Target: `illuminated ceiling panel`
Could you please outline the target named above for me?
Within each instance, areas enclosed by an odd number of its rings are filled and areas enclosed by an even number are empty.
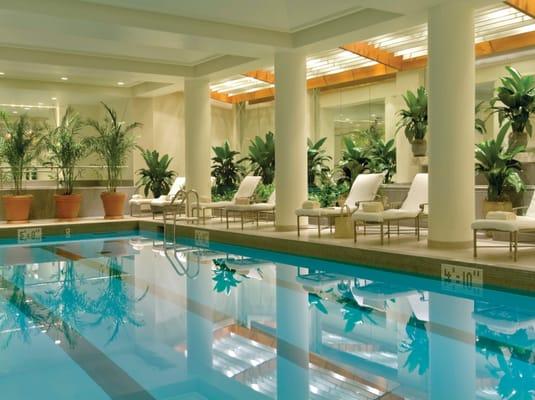
[[[475,39],[476,43],[510,36],[528,32],[535,31],[535,20],[521,12],[507,5],[499,5],[476,10],[475,17]],[[414,58],[427,55],[427,24],[422,24],[404,30],[375,37],[366,41],[371,45],[407,59]],[[307,56],[307,79],[333,74],[377,64],[376,62],[342,49],[338,48]],[[236,75],[227,79],[216,82],[211,85],[212,91],[231,96],[274,87],[274,85],[254,78],[241,75]],[[263,69],[263,70],[273,73],[275,69],[271,66]]]

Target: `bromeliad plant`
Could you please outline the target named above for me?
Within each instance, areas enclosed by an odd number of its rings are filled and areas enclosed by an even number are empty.
[[[477,144],[475,153],[476,161],[476,172],[484,176],[488,183],[487,201],[508,201],[508,192],[512,191],[518,193],[524,190],[525,186],[520,174],[522,168],[521,163],[514,158],[525,149],[523,146],[519,146],[506,148],[504,143],[507,132],[509,128],[509,123],[506,123],[501,129],[495,140],[494,138]]]
[[[63,189],[63,195],[72,195],[74,190],[74,185],[78,176],[76,170],[76,164],[88,154],[87,147],[80,139],[79,141],[77,137],[84,125],[81,117],[72,107],[68,107],[59,125],[54,128],[47,127],[47,134],[45,139],[46,147],[49,153],[50,160],[54,166],[58,168],[58,183]]]
[[[121,168],[126,162],[128,156],[135,147],[135,140],[133,134],[133,130],[142,126],[142,124],[138,122],[127,124],[123,121],[120,121],[115,110],[104,103],[102,103],[105,109],[106,115],[102,122],[92,119],[88,120],[88,125],[92,126],[98,135],[87,138],[87,142],[91,148],[99,157],[106,166],[107,180],[107,192],[116,192],[121,176]]]
[[[31,163],[39,154],[42,149],[43,141],[44,137],[43,132],[43,126],[37,124],[31,121],[29,117],[24,114],[14,120],[10,120],[6,113],[0,113],[1,123],[0,152],[0,157],[6,161],[9,165],[14,188],[14,194],[17,196],[21,195],[23,191],[22,185],[25,169],[29,167]]]
[[[338,164],[338,168],[342,171],[342,175],[338,183],[346,181],[351,185],[358,175],[363,172],[368,168],[369,161],[365,149],[358,146],[353,136],[344,136],[343,141],[344,147],[342,152],[342,156]]]
[[[502,86],[496,88],[496,95],[490,102],[492,113],[498,113],[500,127],[504,121],[510,122],[511,132],[509,140],[510,147],[523,146],[527,146],[528,139],[532,134],[532,125],[530,121],[530,116],[535,110],[535,77],[531,76],[523,76],[515,69],[508,66],[506,68],[510,76],[500,78]],[[497,104],[499,102],[503,103],[501,105]]]
[[[235,160],[235,157],[239,155],[239,152],[231,149],[227,140],[222,146],[217,146],[211,147],[214,153],[214,157],[212,157],[212,171],[211,175],[215,178],[215,195],[223,196],[230,192],[234,193],[235,192],[244,173],[244,169],[241,163],[245,160]]]
[[[395,139],[385,140],[379,138],[371,139],[371,143],[367,153],[369,160],[368,166],[370,171],[374,173],[385,173],[385,183],[391,183],[393,176],[396,172],[396,158]]]
[[[268,132],[263,140],[260,136],[256,136],[251,142],[249,148],[249,155],[245,159],[251,163],[251,168],[254,175],[258,175],[262,177],[262,182],[267,185],[273,183],[275,174],[275,144],[273,132]]]
[[[416,92],[416,94],[409,90],[403,97],[406,105],[405,109],[400,110],[399,115],[401,118],[398,122],[397,132],[403,128],[406,137],[413,146],[413,152],[415,156],[425,155],[425,141],[428,125],[428,98],[427,93],[424,87],[419,87]]]
[[[307,159],[308,175],[308,187],[318,187],[329,176],[330,168],[327,164],[332,158],[326,154],[326,150],[322,148],[327,139],[325,136],[314,143],[312,140],[308,139]]]
[[[147,197],[149,192],[152,192],[154,198],[157,198],[168,193],[173,182],[173,179],[176,174],[174,170],[169,170],[169,166],[173,158],[168,156],[167,154],[160,156],[159,152],[155,150],[152,151],[136,146],[140,152],[145,162],[147,167],[139,169],[137,172],[139,174],[140,178],[136,184],[138,188],[143,187],[145,197]]]

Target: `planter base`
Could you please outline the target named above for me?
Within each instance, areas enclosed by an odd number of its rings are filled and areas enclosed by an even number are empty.
[[[78,219],[82,196],[78,194],[64,195],[57,195],[57,193],[54,197],[55,201],[56,211],[56,218],[61,221],[72,221]]]
[[[124,218],[124,207],[126,198],[126,194],[121,192],[105,192],[101,194],[101,198],[105,212],[104,219],[120,219]]]
[[[4,207],[5,217],[8,224],[21,224],[29,222],[29,216],[32,202],[33,198],[33,195],[27,195],[11,196],[7,195],[2,197]]]

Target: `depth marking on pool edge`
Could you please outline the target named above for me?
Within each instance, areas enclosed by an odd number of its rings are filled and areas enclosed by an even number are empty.
[[[79,332],[75,331],[71,339],[76,346],[71,346],[64,332],[57,328],[54,324],[50,324],[47,329],[45,334],[63,350],[101,389],[113,399],[155,400],[155,398],[142,387],[138,382],[133,379],[119,366],[104,353],[83,337]],[[29,319],[36,321],[41,316],[46,315],[50,312],[46,307],[37,302],[31,295],[26,294],[29,306],[29,310],[23,311],[24,315]],[[13,291],[16,286],[4,278],[0,277],[0,286],[6,290],[0,291],[0,295],[9,301]],[[60,337],[62,341],[56,343]]]
[[[484,283],[484,273],[483,269],[451,264],[441,264],[441,276],[442,286],[450,290],[466,290],[474,292],[474,293],[479,295]]]
[[[209,247],[210,241],[210,235],[209,231],[205,230],[200,230],[196,229],[194,232],[195,245],[199,247]]]

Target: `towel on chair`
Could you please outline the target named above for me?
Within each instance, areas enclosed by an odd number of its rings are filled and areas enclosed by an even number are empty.
[[[235,199],[235,204],[238,205],[249,205],[250,203],[250,199],[247,197],[239,197]]]
[[[320,203],[316,201],[309,200],[302,202],[302,208],[305,209],[315,209],[320,208]]]
[[[376,213],[384,211],[384,206],[382,202],[365,202],[363,203],[362,204],[362,209],[365,213],[366,212]]]
[[[487,213],[486,218],[486,219],[503,220],[515,220],[516,218],[516,214],[512,212],[504,211],[491,211]]]

